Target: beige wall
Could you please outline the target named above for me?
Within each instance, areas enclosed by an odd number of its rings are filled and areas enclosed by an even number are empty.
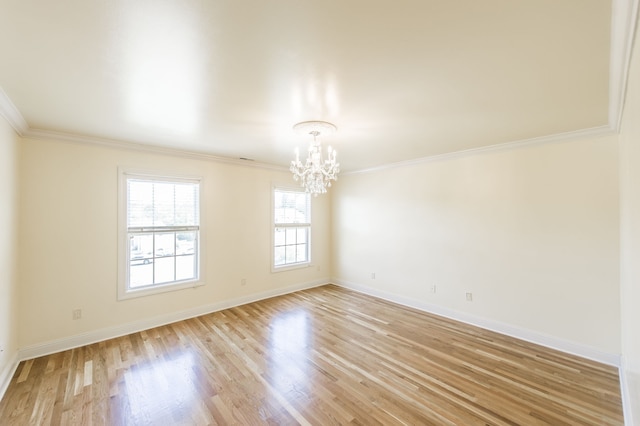
[[[640,424],[640,37],[637,33],[632,57],[632,61],[620,137],[621,189],[621,258],[622,344],[623,366],[626,375],[631,407],[636,424]]]
[[[462,318],[472,318],[495,324],[506,324],[509,328],[571,343],[616,357],[620,354],[618,159],[617,137],[613,135],[590,140],[568,141],[474,154],[374,172],[343,176],[333,192],[333,274],[337,281],[418,305],[432,306]],[[465,292],[472,292],[473,302],[465,301]],[[436,293],[429,292],[432,285],[436,285]]]
[[[0,380],[0,395],[2,395],[3,387],[13,371],[14,364],[17,359],[18,343],[17,308],[17,277],[16,273],[17,257],[17,196],[18,174],[17,166],[18,162],[18,136],[4,119],[0,116],[0,227],[2,234],[0,240]]]
[[[325,280],[329,277],[329,199],[320,197],[312,201],[313,227],[313,267],[284,272],[270,273],[271,212],[271,182],[292,182],[289,173],[202,160],[139,152],[91,145],[24,139],[21,150],[20,175],[20,229],[19,270],[20,276],[19,345],[22,349],[103,329],[115,330],[120,326],[224,302],[286,289],[295,285]],[[119,166],[203,176],[204,226],[206,249],[204,264],[207,284],[201,287],[122,301],[116,300],[117,280],[117,187]],[[82,309],[82,320],[72,321],[72,309]],[[247,280],[245,287],[240,285],[242,277]]]

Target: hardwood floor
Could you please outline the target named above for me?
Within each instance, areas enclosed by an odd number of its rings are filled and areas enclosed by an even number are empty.
[[[281,425],[300,424],[523,425],[619,425],[623,422],[617,369],[333,286],[327,285],[211,314],[21,363],[0,406],[0,425],[86,425],[198,425],[202,424]]]

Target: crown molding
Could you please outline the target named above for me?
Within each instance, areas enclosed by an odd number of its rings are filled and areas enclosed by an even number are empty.
[[[639,0],[613,0],[612,5],[610,54],[609,77],[609,121],[610,127],[616,131],[619,131],[621,123],[624,106],[634,38],[637,26],[638,16]]]
[[[426,156],[420,158],[385,164],[369,168],[343,173],[341,174],[344,176],[376,172],[384,170],[410,166],[434,162],[445,161],[474,155],[519,148],[531,145],[539,145],[571,140],[592,138],[613,135],[617,133],[611,126],[607,125],[586,129],[515,141],[468,149],[441,154]]]
[[[95,145],[110,148],[165,155],[234,165],[264,169],[275,171],[284,172],[288,171],[288,168],[282,166],[250,160],[237,158],[225,157],[193,150],[185,150],[148,144],[80,135],[70,133],[53,131],[41,129],[29,129],[23,132],[22,136],[29,139],[48,140],[53,140],[85,145]]]
[[[18,135],[23,136],[28,129],[29,128],[27,122],[8,96],[0,86],[0,114],[12,127],[18,134]]]

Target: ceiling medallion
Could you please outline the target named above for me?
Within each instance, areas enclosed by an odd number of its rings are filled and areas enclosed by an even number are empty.
[[[331,123],[320,121],[304,121],[293,126],[293,130],[297,133],[312,136],[312,140],[309,145],[307,158],[304,164],[300,161],[298,147],[295,151],[296,155],[296,159],[291,162],[290,170],[295,181],[301,180],[301,185],[307,192],[316,196],[327,192],[327,188],[331,186],[331,181],[335,181],[339,172],[339,163],[336,162],[336,152],[329,145],[327,149],[327,159],[324,159],[322,154],[319,137],[322,134],[331,134],[336,132],[337,128]]]

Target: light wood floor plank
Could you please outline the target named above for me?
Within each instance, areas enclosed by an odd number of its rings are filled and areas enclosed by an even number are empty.
[[[21,363],[0,405],[0,425],[229,425],[390,425],[623,425],[618,375],[615,368],[333,286],[327,285],[214,313]]]

